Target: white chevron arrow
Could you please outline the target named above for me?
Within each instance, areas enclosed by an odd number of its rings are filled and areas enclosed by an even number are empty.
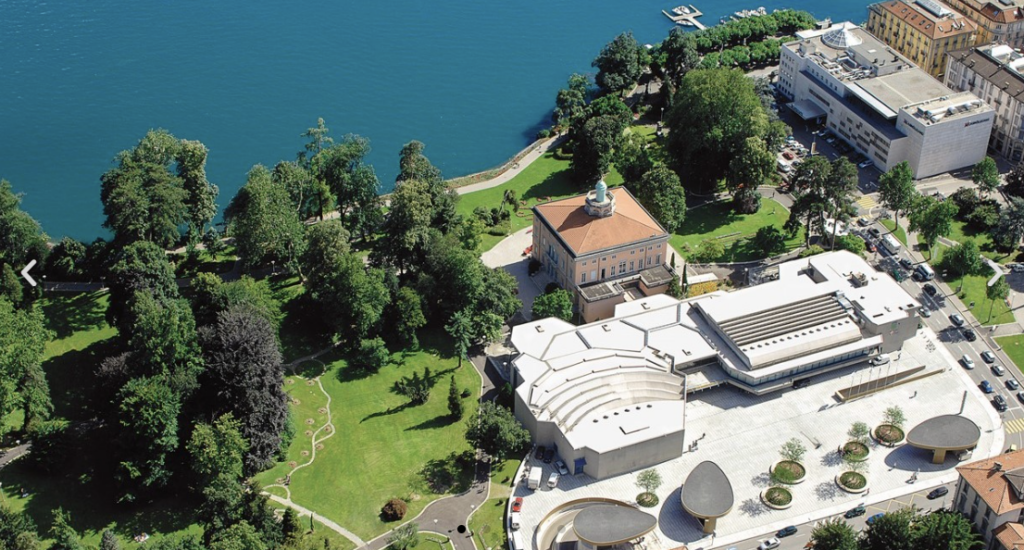
[[[30,276],[28,272],[37,264],[36,260],[31,260],[26,266],[20,273],[31,286],[33,287],[37,286],[37,282]]]

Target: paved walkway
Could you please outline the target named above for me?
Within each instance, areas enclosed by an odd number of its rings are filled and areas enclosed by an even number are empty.
[[[30,451],[31,445],[30,441],[8,449],[4,454],[0,455],[0,470],[12,462],[26,455]]]
[[[563,135],[553,137],[537,145],[509,169],[492,179],[456,188],[454,189],[460,194],[466,194],[499,186],[511,180],[525,169],[536,160],[540,158],[546,153],[560,146],[568,137]]]
[[[294,509],[301,516],[311,516],[316,520],[347,538],[359,547],[368,544],[359,537],[331,520],[299,505],[288,499],[275,495],[267,493],[269,499]]]

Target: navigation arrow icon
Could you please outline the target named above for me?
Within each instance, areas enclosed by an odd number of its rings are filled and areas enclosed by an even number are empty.
[[[30,276],[28,272],[36,265],[37,261],[32,259],[20,273],[25,280],[33,287],[37,286],[37,282]]]

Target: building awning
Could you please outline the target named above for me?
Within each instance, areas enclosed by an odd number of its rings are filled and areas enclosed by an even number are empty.
[[[801,100],[789,104],[790,108],[799,116],[804,120],[810,120],[826,115],[825,111],[815,103],[809,100]]]

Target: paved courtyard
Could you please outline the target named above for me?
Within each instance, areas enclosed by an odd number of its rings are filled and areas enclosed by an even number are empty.
[[[881,422],[884,409],[898,404],[907,415],[906,430],[934,416],[959,412],[963,395],[968,392],[963,414],[981,426],[981,438],[972,461],[1002,452],[1005,439],[995,410],[930,329],[924,329],[907,342],[897,361],[887,366],[851,368],[817,376],[807,388],[779,392],[758,398],[726,386],[692,396],[687,406],[687,446],[699,438],[698,450],[684,453],[682,457],[656,466],[665,482],[657,492],[662,504],[648,511],[658,516],[659,526],[646,542],[649,550],[671,549],[683,545],[710,547],[711,538],[702,534],[699,522],[682,510],[679,486],[697,464],[708,459],[717,463],[730,479],[735,495],[735,507],[718,522],[715,548],[784,527],[837,514],[857,504],[878,502],[956,479],[956,459],[951,454],[942,466],[930,464],[931,453],[903,445],[894,449],[873,445],[868,461],[869,494],[859,496],[843,492],[834,484],[834,477],[844,469],[836,449],[848,439],[846,433],[852,423],[860,420],[873,427]],[[585,475],[564,477],[557,488],[529,491],[523,483],[515,488],[514,495],[523,497],[522,532],[533,548],[536,525],[557,504],[585,497],[606,497],[632,502],[640,491],[635,485],[636,472],[600,481]],[[803,461],[809,471],[804,482],[791,488],[795,498],[790,510],[773,511],[760,503],[759,494],[769,483],[768,469],[779,457],[780,444],[795,436],[809,449]],[[838,389],[919,365],[941,368],[941,373],[841,405],[833,396]],[[907,483],[913,473],[919,472],[916,484]],[[552,465],[543,465],[546,479]]]

